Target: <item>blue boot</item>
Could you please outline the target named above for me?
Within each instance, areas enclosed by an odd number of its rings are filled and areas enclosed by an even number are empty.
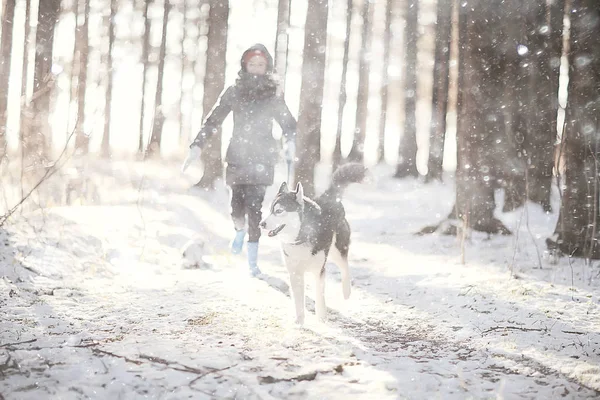
[[[243,245],[245,236],[246,233],[244,229],[238,229],[240,230],[236,230],[236,234],[231,244],[231,253],[234,254],[239,254],[242,250]]]
[[[257,265],[258,249],[258,242],[248,242],[247,245],[248,258],[248,262],[250,270],[250,275],[255,276],[261,274],[261,272]]]

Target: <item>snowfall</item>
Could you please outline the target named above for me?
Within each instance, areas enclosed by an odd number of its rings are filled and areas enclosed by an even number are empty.
[[[485,399],[583,399],[600,397],[600,264],[566,257],[554,262],[545,249],[545,238],[552,235],[558,215],[558,191],[554,192],[554,212],[547,214],[534,204],[510,213],[501,213],[502,197],[499,191],[497,216],[516,234],[509,236],[490,236],[475,232],[463,238],[436,234],[416,236],[423,227],[443,221],[456,199],[452,175],[447,174],[445,181],[426,184],[417,179],[393,180],[393,166],[372,167],[369,181],[349,187],[343,199],[353,234],[350,261],[352,296],[344,301],[337,267],[328,264],[326,295],[329,319],[323,324],[314,317],[312,279],[307,290],[307,319],[304,326],[295,325],[285,270],[276,238],[261,238],[259,266],[264,274],[259,278],[249,277],[244,253],[234,256],[227,251],[233,230],[228,211],[228,188],[219,180],[214,191],[191,188],[203,173],[198,165],[181,174],[178,163],[149,161],[125,162],[91,162],[83,175],[66,165],[5,222],[0,233],[0,399]],[[326,188],[331,172],[327,166],[318,166],[317,191]],[[286,171],[279,165],[275,183],[266,195],[265,211]],[[15,198],[4,183],[2,195],[10,208]],[[182,257],[182,248],[194,242],[195,256]]]

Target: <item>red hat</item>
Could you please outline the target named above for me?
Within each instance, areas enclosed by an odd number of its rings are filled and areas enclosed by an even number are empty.
[[[262,57],[265,61],[269,62],[266,54],[260,50],[256,49],[254,49],[249,51],[245,52],[242,58],[242,63],[244,67],[245,67],[248,61],[253,57],[257,56]]]

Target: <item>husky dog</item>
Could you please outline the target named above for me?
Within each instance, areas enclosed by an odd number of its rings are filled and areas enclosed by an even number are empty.
[[[282,183],[277,194],[270,207],[270,215],[260,223],[261,228],[266,231],[269,237],[277,236],[280,240],[283,258],[290,276],[290,285],[295,306],[297,324],[303,324],[305,311],[304,280],[305,271],[315,274],[316,287],[315,308],[317,317],[323,322],[326,318],[326,310],[324,294],[325,284],[325,265],[328,260],[340,267],[344,299],[350,297],[351,287],[348,260],[351,230],[345,216],[345,211],[341,201],[343,191],[350,183],[359,183],[364,179],[366,170],[361,164],[350,163],[342,166],[334,172],[330,186],[321,196],[314,200],[304,196],[302,186],[299,182],[294,191],[289,191],[286,182]]]

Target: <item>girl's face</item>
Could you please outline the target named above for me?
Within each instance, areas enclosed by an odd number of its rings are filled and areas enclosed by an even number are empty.
[[[267,68],[267,61],[262,57],[257,55],[250,58],[246,65],[246,69],[248,73],[258,75],[265,75]]]

